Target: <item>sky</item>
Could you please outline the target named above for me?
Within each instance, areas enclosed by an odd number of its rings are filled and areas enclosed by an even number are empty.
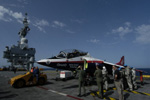
[[[58,54],[61,50],[70,49],[78,49],[84,51],[89,52],[91,56],[100,59],[105,60],[112,63],[116,63],[120,61],[121,56],[125,56],[125,64],[133,67],[140,68],[150,68],[150,15],[149,11],[150,7],[150,0],[0,0],[0,66],[8,65],[11,63],[7,63],[7,59],[3,59],[3,51],[5,50],[5,46],[17,45],[17,43],[20,39],[18,33],[23,26],[22,22],[25,16],[25,13],[28,13],[29,26],[31,30],[27,35],[28,42],[29,48],[36,48],[35,60],[37,61],[44,58],[48,58]]]

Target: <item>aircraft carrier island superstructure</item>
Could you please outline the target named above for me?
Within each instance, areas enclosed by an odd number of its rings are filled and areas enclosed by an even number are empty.
[[[18,34],[20,37],[20,41],[18,41],[18,45],[16,46],[14,45],[9,48],[10,47],[6,46],[6,50],[2,53],[5,53],[3,54],[3,58],[9,59],[7,61],[11,63],[11,68],[15,67],[15,66],[19,65],[29,70],[30,70],[31,67],[33,67],[35,59],[35,52],[36,52],[35,48],[29,48],[28,45],[28,39],[26,37],[27,33],[30,31],[29,24],[27,18],[27,14],[26,12],[25,17],[23,21],[24,27],[22,28],[21,29],[19,33]]]

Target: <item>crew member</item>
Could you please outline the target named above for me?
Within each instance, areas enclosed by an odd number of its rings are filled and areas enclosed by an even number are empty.
[[[81,87],[83,87],[84,95],[85,97],[86,95],[85,83],[86,77],[86,73],[83,69],[83,66],[77,66],[79,67],[75,70],[78,72],[79,78],[79,92],[78,96],[81,97]]]
[[[38,67],[35,67],[34,71],[33,69],[33,74],[35,78],[36,76],[36,80],[38,83],[39,72],[39,68]]]
[[[129,85],[129,90],[132,91],[133,91],[133,87],[131,77],[131,70],[129,66],[125,65],[125,76],[127,81],[128,87]]]
[[[32,67],[30,72],[33,73],[34,69],[34,67]]]
[[[121,80],[123,84],[122,85],[123,89],[125,90],[127,87],[127,82],[125,76],[125,69],[123,67],[119,67],[118,69],[121,75],[119,76],[121,76]]]
[[[121,76],[119,71],[115,65],[113,65],[114,75],[114,82],[115,86],[117,89],[117,91],[119,95],[119,100],[124,100],[123,92],[122,81],[120,76]]]
[[[136,72],[135,68],[132,67],[131,69],[132,77],[133,88],[136,89],[137,89],[136,78]]]
[[[14,67],[14,74],[16,74],[17,69],[18,68]]]
[[[108,90],[108,72],[105,66],[103,66],[102,74],[103,76],[103,82],[106,90]]]
[[[98,67],[100,67],[98,63],[96,63],[96,70],[94,74],[95,77],[96,75],[97,86],[98,84],[99,96],[98,94],[99,98],[103,99],[103,81],[102,70]]]
[[[141,85],[144,85],[143,78],[143,73],[144,72],[140,71],[140,77]]]

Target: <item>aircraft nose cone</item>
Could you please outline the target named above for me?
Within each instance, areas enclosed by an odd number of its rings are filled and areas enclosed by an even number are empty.
[[[44,60],[41,60],[37,61],[37,63],[42,65],[46,62]]]
[[[37,61],[38,64],[45,65],[49,65],[51,62],[48,60],[45,59]]]
[[[45,64],[50,65],[51,62],[49,60],[45,62],[47,63]]]
[[[39,64],[41,64],[42,63],[40,59],[39,61],[36,62]]]

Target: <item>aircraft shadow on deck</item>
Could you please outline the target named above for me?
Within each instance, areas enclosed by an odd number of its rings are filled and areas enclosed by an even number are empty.
[[[25,86],[21,88],[17,88],[17,89],[28,88],[38,86],[42,86],[51,84],[55,84],[52,82],[47,81],[45,84],[41,85],[35,84],[37,85],[31,85]]]
[[[12,92],[10,91],[0,91],[0,94],[6,94]]]
[[[13,98],[19,95],[17,94],[11,94],[10,95],[11,91],[0,91],[1,97],[0,95],[0,99]],[[6,96],[1,96],[4,94]]]
[[[65,81],[63,82],[75,79],[77,78],[71,77],[66,79],[64,78],[60,79],[62,78],[59,78],[55,77],[57,78],[53,78],[50,80],[61,81]]]
[[[13,98],[19,95],[17,94],[11,94],[9,95],[0,97],[0,99]]]
[[[51,82],[47,81],[44,85],[53,84],[55,83]]]
[[[127,100],[130,95],[131,94],[128,93],[124,94],[124,100]]]
[[[64,89],[75,88],[79,87],[77,86],[79,85],[72,85],[72,86],[61,88]]]
[[[150,83],[146,82],[143,82],[143,84],[150,84]],[[141,82],[136,82],[137,84],[141,84]]]
[[[110,91],[106,92],[107,93],[103,96],[107,97],[115,92],[113,91]]]

